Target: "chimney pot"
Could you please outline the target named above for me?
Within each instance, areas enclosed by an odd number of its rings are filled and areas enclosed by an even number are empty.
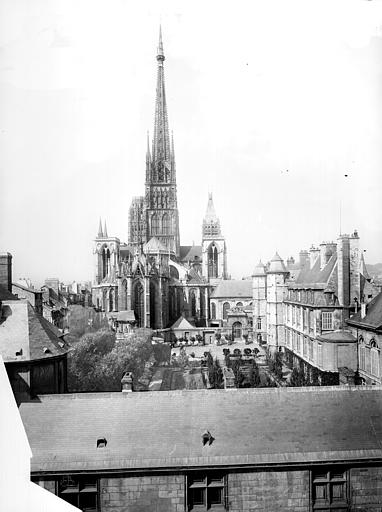
[[[128,393],[133,391],[133,376],[132,372],[125,372],[121,380],[121,384],[122,392],[124,393]]]

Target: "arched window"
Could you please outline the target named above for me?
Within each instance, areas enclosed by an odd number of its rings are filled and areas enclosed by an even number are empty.
[[[155,213],[154,213],[151,219],[151,234],[154,235],[159,233],[159,219],[157,214]]]
[[[139,282],[137,282],[134,289],[134,311],[137,324],[138,327],[143,327],[144,325],[144,292],[142,284]]]
[[[121,309],[126,311],[128,309],[127,304],[127,282],[125,279],[122,283],[121,288]]]
[[[156,288],[155,284],[153,280],[151,280],[150,283],[150,324],[151,328],[156,328],[157,326],[157,309],[156,292]]]
[[[365,350],[366,350],[363,337],[361,335],[359,338],[359,366],[361,370],[366,370],[366,357]]]
[[[218,276],[218,253],[217,248],[213,242],[209,247],[208,252],[208,277],[211,278],[217,278]]]
[[[215,303],[211,303],[211,319],[216,319],[216,307]]]
[[[243,303],[241,302],[237,302],[236,305],[236,307],[243,307]]]
[[[370,370],[371,374],[377,377],[379,377],[380,373],[380,367],[379,363],[380,357],[380,353],[379,348],[374,338],[373,337],[370,341]]]
[[[169,233],[170,235],[170,218],[168,214],[166,213],[165,213],[162,218],[162,234],[168,235]]]
[[[223,305],[223,319],[227,320],[227,315],[228,311],[230,308],[230,306],[228,302],[225,302]]]
[[[114,290],[112,289],[110,289],[109,294],[109,312],[112,312],[114,309]]]
[[[235,322],[232,327],[233,338],[236,339],[238,339],[242,337],[242,324],[239,322]]]
[[[179,273],[176,267],[172,265],[169,266],[170,272],[170,277],[175,279],[179,280]]]
[[[192,289],[190,292],[191,311],[191,315],[195,317],[196,315],[196,299],[195,290]]]
[[[104,279],[108,274],[110,258],[110,252],[106,245],[103,249],[102,254],[102,279]]]

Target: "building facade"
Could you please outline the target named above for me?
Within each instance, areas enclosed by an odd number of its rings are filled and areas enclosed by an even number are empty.
[[[266,339],[268,345],[272,351],[280,350],[285,352],[285,360],[294,366],[299,366],[310,382],[326,384],[338,384],[340,371],[353,372],[354,377],[358,367],[357,337],[351,331],[346,322],[360,306],[362,300],[370,300],[378,292],[367,273],[358,235],[356,231],[351,235],[341,235],[336,242],[323,242],[318,248],[313,246],[309,251],[301,251],[299,264],[289,258],[287,267],[277,253],[266,268],[260,264],[255,270],[253,278],[254,314],[254,327],[256,336]]]
[[[346,321],[352,334],[357,341],[358,371],[360,379],[362,384],[371,384],[373,385],[382,383],[381,371],[382,365],[381,353],[382,341],[382,291],[366,304],[363,299],[359,310]]]

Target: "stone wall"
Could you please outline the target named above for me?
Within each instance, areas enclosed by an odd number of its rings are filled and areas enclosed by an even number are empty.
[[[239,512],[252,510],[265,511],[305,512],[310,510],[310,497],[309,470],[303,471],[278,471],[235,473],[229,474],[228,478],[229,500],[229,508],[230,512]]]
[[[382,467],[370,467],[366,468],[354,468],[350,470],[350,498],[352,506],[352,510],[356,511],[379,512],[382,510]]]
[[[184,475],[168,474],[170,475],[144,476],[132,476],[101,478],[100,485],[100,511],[105,512],[147,512],[151,511],[160,512],[184,512],[185,506]]]

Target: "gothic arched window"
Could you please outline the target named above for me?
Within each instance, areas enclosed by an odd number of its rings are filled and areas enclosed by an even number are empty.
[[[211,278],[217,278],[218,276],[218,253],[217,248],[214,243],[212,244],[211,244],[208,250],[208,277]]]
[[[121,304],[122,310],[126,310],[128,309],[127,304],[127,282],[125,279],[122,283],[121,290]]]
[[[110,289],[109,296],[109,312],[112,312],[114,309],[114,293],[113,289]]]
[[[151,219],[151,234],[154,235],[159,233],[159,219],[157,214],[155,213],[154,213]]]
[[[211,319],[216,319],[216,307],[215,303],[211,303]]]
[[[170,235],[170,218],[168,214],[166,213],[165,213],[162,218],[162,234],[168,235],[169,233]]]
[[[191,290],[190,293],[191,310],[191,314],[192,316],[196,316],[196,299],[195,290]]]
[[[227,314],[230,308],[230,306],[228,302],[225,302],[223,305],[223,319],[227,320]]]
[[[138,327],[143,327],[144,325],[144,292],[142,284],[138,281],[134,289],[134,311],[137,324]]]

